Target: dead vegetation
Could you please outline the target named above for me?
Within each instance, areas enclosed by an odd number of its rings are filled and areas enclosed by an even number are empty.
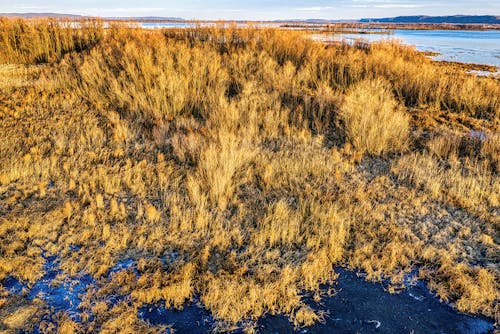
[[[33,283],[43,275],[43,254],[59,256],[65,275],[90,274],[99,281],[83,299],[80,325],[61,315],[56,322],[59,332],[155,332],[163,328],[150,326],[137,316],[137,308],[150,303],[163,303],[168,307],[181,308],[196,295],[216,319],[232,323],[257,319],[265,313],[286,313],[298,327],[321,320],[321,311],[309,308],[302,300],[303,291],[318,292],[320,284],[335,281],[334,265],[364,270],[372,280],[390,277],[395,285],[402,284],[403,273],[419,267],[421,276],[438,295],[463,311],[498,317],[499,282],[499,149],[500,85],[493,79],[468,76],[434,64],[410,48],[395,44],[325,46],[310,40],[300,32],[268,29],[206,28],[154,31],[115,26],[104,29],[96,21],[79,28],[44,22],[2,20],[0,24],[1,52],[0,87],[0,281],[10,276]],[[129,268],[110,275],[109,270],[122,259],[133,259],[138,273]],[[7,292],[0,302],[12,304],[15,297]],[[126,301],[112,304],[109,295],[122,296]],[[7,327],[22,321],[7,318]],[[26,317],[36,314],[26,307]],[[28,41],[38,47],[23,47]]]

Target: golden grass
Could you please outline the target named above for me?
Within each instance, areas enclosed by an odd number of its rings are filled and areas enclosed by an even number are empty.
[[[29,306],[22,308],[18,309],[13,313],[4,319],[3,320],[3,324],[7,326],[8,328],[13,329],[22,329],[33,315],[37,312],[37,308],[34,306]]]
[[[464,207],[474,212],[487,212],[491,208],[500,207],[500,180],[496,174],[491,172],[487,164],[471,161],[467,161],[463,163],[453,158],[449,159],[446,164],[440,162],[425,154],[414,154],[400,159],[395,166],[394,171],[398,175],[401,180],[412,182],[417,188],[423,188],[433,196],[438,199],[444,199],[450,202],[450,204]]]
[[[379,80],[358,83],[346,94],[344,102],[339,111],[339,117],[344,123],[346,134],[350,142],[359,150],[372,154],[379,155],[385,152],[397,152],[405,149],[408,143],[409,129],[409,118],[401,108],[393,97],[388,85]]]
[[[43,302],[38,299],[35,299],[31,301],[22,300],[22,298],[16,297],[9,297],[7,292],[2,292],[2,295],[7,296],[7,300],[0,308],[0,332],[5,333],[17,333],[26,330],[34,331],[36,325],[35,322],[44,314],[44,307]]]
[[[51,20],[46,19],[29,21],[18,19],[0,18],[0,39],[2,46],[0,53],[0,63],[12,63],[31,64],[48,62],[57,59],[66,53],[76,50],[80,51],[90,47],[98,42],[102,36],[103,32],[103,28],[102,23],[96,20],[81,20],[76,22]],[[74,29],[77,24],[80,29]]]
[[[311,310],[302,300],[303,291],[318,292],[320,284],[335,281],[334,265],[364,270],[372,280],[390,277],[395,285],[402,284],[403,273],[418,267],[432,289],[462,310],[494,317],[498,313],[499,243],[498,226],[499,188],[498,167],[499,81],[469,76],[442,65],[436,66],[414,50],[394,43],[325,46],[310,40],[302,32],[230,27],[153,31],[115,26],[103,30],[98,22],[88,22],[88,28],[73,28],[53,22],[1,21],[2,36],[18,35],[23,42],[17,46],[7,39],[0,39],[2,62],[22,64],[47,63],[37,66],[2,65],[0,76],[0,281],[11,275],[32,284],[43,275],[43,255],[58,255],[64,275],[88,273],[101,280],[88,291],[82,303],[83,322],[75,325],[63,314],[46,331],[156,332],[165,327],[149,325],[137,316],[137,309],[147,303],[165,303],[167,307],[181,308],[196,295],[220,322],[254,321],[265,314],[287,314],[297,327],[322,320],[321,310]],[[107,275],[117,261],[130,258],[136,262],[138,276],[130,269]],[[483,130],[489,135],[484,142],[468,135],[470,130]],[[114,305],[107,300],[110,294],[123,296],[128,301]],[[7,294],[2,301],[10,304],[15,297]],[[63,34],[64,45],[53,42]]]

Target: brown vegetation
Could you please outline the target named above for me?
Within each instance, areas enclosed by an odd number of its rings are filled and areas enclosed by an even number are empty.
[[[396,152],[404,150],[408,144],[409,130],[409,117],[400,107],[394,98],[388,84],[378,81],[364,81],[357,84],[346,94],[344,104],[340,107],[339,116],[344,123],[346,135],[349,141],[358,149],[372,154],[379,155],[384,152]]]
[[[205,28],[157,31],[115,26],[104,29],[96,21],[79,28],[45,22],[1,20],[0,63],[0,103],[0,281],[10,276],[32,283],[43,275],[44,255],[57,255],[66,276],[88,273],[99,279],[82,301],[83,322],[79,325],[62,315],[56,323],[60,332],[155,332],[165,328],[150,326],[138,317],[137,309],[146,303],[165,303],[167,307],[181,308],[196,295],[218,320],[232,323],[256,319],[266,313],[288,315],[298,327],[321,320],[321,313],[308,307],[301,299],[303,291],[319,292],[319,284],[335,281],[334,265],[364,270],[372,280],[391,278],[394,285],[401,285],[404,273],[416,268],[434,291],[462,311],[499,316],[499,169],[500,84],[492,78],[478,78],[435,64],[411,48],[392,43],[327,46],[310,40],[301,32],[269,29]],[[108,276],[109,270],[121,259],[134,259],[138,275],[128,268]],[[0,326],[22,326],[20,318],[7,318]],[[20,314],[25,318],[39,314],[29,304]],[[15,305],[15,296],[5,292],[0,303]],[[111,304],[108,295],[123,295],[125,302]],[[23,43],[35,43],[27,49]]]

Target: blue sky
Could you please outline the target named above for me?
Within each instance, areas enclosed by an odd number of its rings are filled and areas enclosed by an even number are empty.
[[[166,0],[121,0],[117,1],[95,0],[75,0],[71,1],[51,0],[0,0],[0,12],[52,12],[104,16],[172,16],[190,19],[264,19],[301,19],[308,18],[343,19],[369,17],[386,17],[402,15],[443,15],[466,14],[487,14],[500,15],[500,0],[443,0],[439,1],[427,0],[313,0],[306,1],[290,0],[283,1],[275,0],[178,0],[174,1]]]

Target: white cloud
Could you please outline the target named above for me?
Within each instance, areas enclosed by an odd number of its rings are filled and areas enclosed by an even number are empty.
[[[422,7],[422,5],[410,4],[401,4],[395,3],[393,4],[383,4],[375,5],[372,7],[379,8],[391,8],[395,9],[400,8],[418,8]]]
[[[300,11],[317,11],[330,10],[335,8],[336,7],[328,6],[315,6],[313,7],[307,7],[299,8],[295,8],[295,10]]]
[[[45,6],[41,6],[25,5],[18,5],[11,7],[15,10],[40,10],[49,9],[50,7]]]
[[[85,9],[89,11],[102,12],[107,12],[128,13],[134,13],[141,12],[139,13],[149,12],[153,12],[164,11],[165,9],[166,8],[145,7],[132,7],[126,8],[122,7],[124,8],[87,8]]]

